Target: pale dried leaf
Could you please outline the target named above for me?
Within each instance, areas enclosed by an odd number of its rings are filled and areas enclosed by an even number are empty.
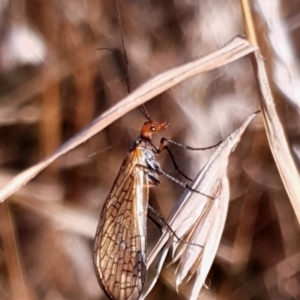
[[[215,215],[215,222],[214,222],[204,249],[200,267],[197,274],[195,282],[193,286],[192,293],[189,300],[197,300],[198,296],[201,289],[205,283],[206,278],[213,262],[215,256],[218,249],[226,219],[228,209],[229,201],[229,183],[227,177],[228,176],[224,176],[221,183],[222,189],[219,196],[216,200],[218,208],[217,212]]]
[[[190,275],[194,274],[202,260],[202,255],[209,237],[211,236],[211,232],[214,221],[218,212],[220,202],[219,195],[213,200],[208,200],[211,202],[211,206],[207,214],[201,217],[201,221],[193,225],[193,233],[188,242],[198,245],[203,245],[204,248],[186,244],[186,248],[180,258],[178,271],[178,275],[176,281],[176,285],[178,286],[188,274],[190,271]],[[184,235],[183,239],[187,241],[187,239]]]
[[[214,200],[203,195],[186,190],[173,210],[169,218],[168,223],[179,238],[185,241],[188,239],[189,243],[185,243],[179,250],[181,255],[176,258],[180,258],[178,274],[176,284],[180,284],[189,272],[197,272],[197,282],[193,291],[193,298],[197,297],[199,292],[203,285],[216,253],[221,237],[225,223],[229,199],[229,193],[228,180],[226,174],[227,165],[230,153],[234,150],[246,128],[257,113],[255,113],[248,118],[241,127],[229,136],[217,149],[202,171],[198,175],[192,183],[191,187],[215,198]],[[172,243],[178,243],[177,239],[166,227],[161,237],[149,257],[146,265],[149,267],[158,253],[163,247],[163,253],[162,257],[164,260],[166,256],[166,252],[170,247]],[[159,263],[158,273],[162,265],[162,258]],[[196,269],[194,264],[201,267]],[[202,245],[203,249],[198,246]],[[155,280],[159,277],[156,275]],[[146,293],[148,295],[149,289]]]

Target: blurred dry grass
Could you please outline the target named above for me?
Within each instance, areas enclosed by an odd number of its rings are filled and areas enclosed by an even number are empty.
[[[8,0],[0,2],[0,174],[1,186],[20,171],[40,161],[104,111],[126,95],[126,85],[118,64],[109,52],[96,50],[99,46],[122,51],[116,11],[113,1],[85,1]],[[106,299],[96,281],[92,265],[92,245],[91,228],[95,228],[101,208],[130,143],[139,133],[143,118],[138,111],[132,111],[100,133],[53,164],[0,207],[0,299]],[[209,276],[211,287],[201,295],[205,299],[300,299],[299,227],[270,151],[262,124],[257,121],[247,132],[231,158],[229,169],[231,200],[226,226],[217,257]],[[168,69],[196,59],[217,50],[236,35],[245,32],[240,5],[237,1],[223,0],[190,1],[186,0],[145,1],[121,0],[120,7],[130,65],[137,85]],[[149,102],[147,107],[153,119],[171,121],[168,137],[192,146],[207,146],[222,140],[242,123],[258,106],[258,93],[250,58],[246,57],[226,66],[188,80]],[[278,56],[273,44],[267,42],[268,29],[263,15],[254,12],[258,36],[271,77],[275,77],[273,86],[277,107],[288,138],[295,152],[296,164],[299,132],[299,118],[297,105],[287,102],[287,94],[276,87],[277,73],[272,63]],[[163,177],[161,185],[151,191],[150,203],[166,217],[182,191]],[[288,5],[282,1],[283,18],[288,30],[290,46],[294,50],[296,62],[299,63],[299,2],[290,0]],[[160,281],[148,299],[183,299],[188,293],[189,285],[182,285],[178,296],[175,290],[171,266],[163,272]],[[188,175],[193,176],[200,170],[195,167],[200,161],[203,165],[212,152],[192,153],[174,148],[174,154],[179,165]],[[149,221],[149,250],[160,233]],[[180,178],[164,155],[159,159],[163,168]]]

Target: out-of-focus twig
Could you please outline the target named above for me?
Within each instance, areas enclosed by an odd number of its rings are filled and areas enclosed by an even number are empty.
[[[11,300],[18,300],[20,299],[29,300],[33,299],[29,296],[28,289],[21,264],[21,261],[15,235],[14,223],[9,206],[9,202],[3,203],[0,207],[0,218],[1,222],[0,231],[0,236],[2,240],[8,274],[9,291]]]

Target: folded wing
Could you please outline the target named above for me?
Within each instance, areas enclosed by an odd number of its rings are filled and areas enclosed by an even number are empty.
[[[103,208],[96,235],[94,254],[94,263],[98,279],[100,284],[110,299],[121,300],[134,300],[138,299],[142,291],[146,275],[146,225],[148,194],[148,176],[143,167],[145,161],[143,152],[139,149],[135,149],[127,155]]]

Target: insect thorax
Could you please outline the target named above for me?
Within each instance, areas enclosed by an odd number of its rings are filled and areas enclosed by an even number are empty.
[[[140,137],[136,140],[135,140],[130,150],[133,151],[138,148],[142,153],[142,164],[145,168],[144,169],[147,174],[149,179],[149,183],[154,185],[158,185],[160,181],[159,180],[159,174],[158,170],[160,169],[160,164],[156,161],[157,149],[152,143],[151,140],[141,137]]]

